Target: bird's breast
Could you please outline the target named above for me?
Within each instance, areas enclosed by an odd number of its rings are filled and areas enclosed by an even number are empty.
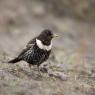
[[[40,60],[39,62],[42,61],[46,61],[44,60],[48,59],[49,55],[50,55],[50,51],[45,50],[37,48],[35,51],[35,55],[34,53],[35,59]]]
[[[50,54],[51,50],[49,51],[41,49],[37,46],[35,45],[31,51],[31,48],[28,52],[27,50],[27,56],[25,57],[25,61],[27,61],[29,63],[36,65],[36,64],[40,64],[48,59],[48,58]]]

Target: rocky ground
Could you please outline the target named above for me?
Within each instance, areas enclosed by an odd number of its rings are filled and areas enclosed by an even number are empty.
[[[0,3],[0,95],[95,95],[95,60],[94,62],[95,56],[95,47],[94,43],[95,39],[95,24],[92,22],[84,21],[77,19],[71,18],[67,16],[61,17],[55,16],[49,12],[45,10],[45,6],[42,2],[42,0],[37,0],[40,2],[36,2],[29,0],[27,2],[24,0],[1,0]],[[24,48],[28,41],[41,32],[41,31],[46,28],[53,30],[57,35],[58,33],[59,37],[53,40],[53,48],[52,53],[48,61],[43,64],[42,63],[41,69],[42,77],[37,73],[36,67],[32,67],[31,70],[28,67],[27,63],[22,61],[16,64],[8,64],[7,62],[8,60],[13,58],[18,55],[20,51]]]

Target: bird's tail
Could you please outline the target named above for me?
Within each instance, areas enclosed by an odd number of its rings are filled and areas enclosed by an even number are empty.
[[[22,60],[20,59],[18,57],[14,59],[13,59],[7,62],[10,63],[16,63]]]

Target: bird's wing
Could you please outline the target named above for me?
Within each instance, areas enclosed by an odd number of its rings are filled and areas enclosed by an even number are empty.
[[[18,55],[18,59],[19,57],[21,59],[23,56],[25,52],[26,52],[31,48],[29,47],[26,48],[22,50],[22,52]]]
[[[27,47],[31,47],[35,44],[36,40],[36,36],[34,39],[30,40],[26,46]]]
[[[30,40],[26,46],[26,48],[22,50],[22,52],[17,56],[20,58],[22,58],[25,52],[27,52],[30,48],[34,48],[33,47],[36,41],[36,38],[35,38],[31,40]],[[31,49],[31,50],[32,50],[32,49]]]

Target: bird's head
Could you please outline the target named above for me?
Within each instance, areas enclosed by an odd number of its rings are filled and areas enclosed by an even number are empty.
[[[52,38],[53,38],[58,35],[53,34],[53,32],[51,30],[47,29],[46,29],[45,30],[44,29],[40,35],[39,35],[37,39],[38,39],[45,45],[50,45],[51,43]]]

